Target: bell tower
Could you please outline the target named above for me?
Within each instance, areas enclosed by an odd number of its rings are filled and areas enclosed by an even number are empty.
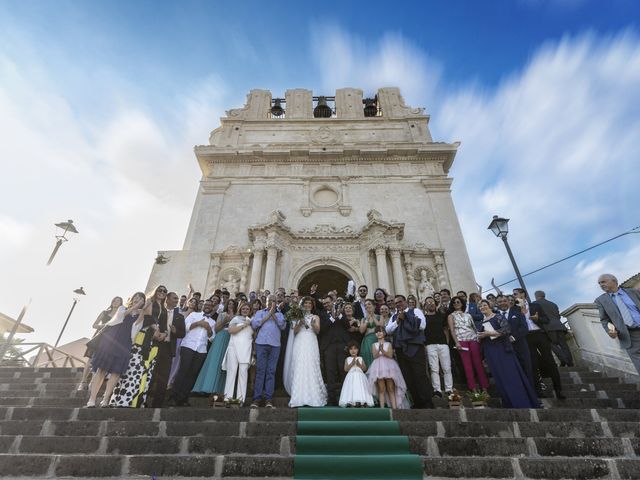
[[[244,107],[227,111],[219,127],[211,133],[208,144],[194,148],[203,175],[182,251],[158,252],[169,261],[154,265],[148,285],[161,283],[178,290],[189,282],[205,294],[223,286],[233,291],[272,290],[278,287],[297,288],[311,273],[329,269],[356,282],[402,294],[446,288],[476,291],[476,285],[452,199],[450,171],[459,143],[433,142],[429,129],[429,117],[422,109],[407,106],[398,88],[380,88],[375,96],[364,98],[362,89],[340,88],[332,95],[317,95],[306,89],[290,89],[280,98],[265,90],[251,90]]]

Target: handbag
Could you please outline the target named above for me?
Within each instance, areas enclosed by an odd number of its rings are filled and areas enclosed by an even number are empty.
[[[87,350],[85,356],[89,357],[91,355],[98,349],[102,338],[104,334],[111,326],[109,325],[105,325],[87,342],[85,346]]]

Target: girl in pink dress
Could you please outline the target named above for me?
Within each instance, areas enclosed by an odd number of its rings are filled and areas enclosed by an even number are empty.
[[[374,360],[368,369],[369,385],[372,394],[377,394],[380,407],[384,407],[386,403],[390,403],[392,409],[403,408],[403,401],[405,397],[407,387],[399,367],[396,361],[393,357],[394,352],[390,342],[385,341],[386,332],[383,326],[376,326],[375,333],[377,340],[371,347]]]

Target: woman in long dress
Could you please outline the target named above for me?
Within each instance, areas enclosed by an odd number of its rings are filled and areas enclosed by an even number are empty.
[[[522,368],[510,341],[510,329],[508,321],[501,315],[493,312],[487,300],[481,300],[480,305],[480,311],[484,316],[484,320],[478,332],[478,336],[485,357],[499,393],[504,408],[540,408],[540,402],[535,391],[528,377]]]
[[[141,310],[145,303],[145,294],[137,291],[130,299],[125,306],[121,305],[105,326],[106,330],[100,334],[98,345],[93,353],[91,363],[94,373],[90,387],[90,396],[86,405],[90,408],[95,407],[97,395],[107,375],[109,375],[101,406],[107,407],[112,392],[121,375],[127,370],[131,352],[132,336],[132,326],[141,313]]]
[[[375,305],[373,301],[368,298],[365,302],[365,316],[360,323],[360,331],[364,336],[360,348],[361,355],[367,368],[372,364],[374,358],[372,352],[371,346],[377,341],[375,330],[377,326],[385,327],[384,320],[381,321],[379,316],[375,312]],[[381,306],[380,308],[386,308],[386,306]]]
[[[156,342],[165,340],[167,333],[158,332],[158,325],[153,314],[153,306],[156,302],[155,295],[147,300],[142,312],[133,324],[132,331],[133,344],[131,348],[131,353],[127,370],[120,378],[109,401],[109,407],[125,407],[140,408],[144,406],[154,370],[158,348]]]
[[[292,322],[292,333],[289,337],[286,353],[284,371],[285,387],[291,397],[289,403],[290,407],[310,406],[315,407],[325,406],[327,401],[327,393],[321,371],[319,350],[317,336],[320,329],[320,318],[313,313],[315,302],[311,297],[304,297],[302,306],[305,317]]]
[[[226,377],[226,372],[222,367],[222,362],[228,347],[230,338],[228,330],[229,324],[235,315],[235,310],[236,302],[230,298],[227,305],[227,310],[219,314],[215,313],[212,315],[217,316],[215,328],[216,334],[207,355],[205,362],[202,367],[192,390],[194,392],[214,394],[221,394],[224,392]],[[220,301],[219,297],[213,296],[214,309],[217,307]]]

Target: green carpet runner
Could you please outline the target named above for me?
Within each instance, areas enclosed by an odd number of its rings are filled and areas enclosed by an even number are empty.
[[[420,457],[410,453],[408,436],[400,435],[399,422],[391,420],[391,411],[387,409],[350,409],[330,408],[299,408],[296,441],[296,455],[294,459],[294,479],[339,480],[421,480],[424,476]]]

